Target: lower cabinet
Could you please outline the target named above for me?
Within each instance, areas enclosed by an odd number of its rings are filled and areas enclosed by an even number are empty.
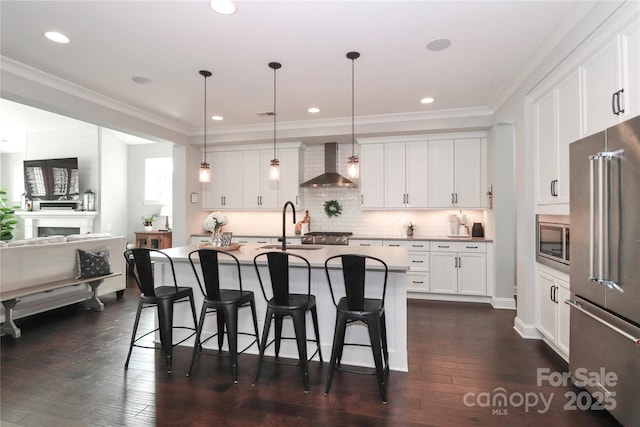
[[[537,295],[536,308],[536,326],[538,330],[543,336],[546,342],[559,354],[568,361],[569,351],[570,317],[570,307],[563,302],[570,297],[569,277],[565,274],[546,267],[539,265],[536,274]]]
[[[431,252],[430,256],[431,292],[436,293],[483,296],[487,295],[486,252],[486,243],[464,242],[431,242],[430,247]]]
[[[384,246],[399,247],[407,247],[409,258],[409,270],[407,274],[407,291],[414,292],[430,292],[430,278],[429,267],[430,263],[429,254],[429,241],[391,240],[383,242]]]

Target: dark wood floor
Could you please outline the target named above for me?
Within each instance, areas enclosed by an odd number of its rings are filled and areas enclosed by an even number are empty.
[[[536,386],[537,368],[549,368],[551,372],[565,372],[567,365],[540,341],[521,339],[512,328],[514,311],[493,310],[485,305],[411,300],[408,304],[409,373],[390,372],[388,389],[389,401],[385,406],[379,399],[375,377],[342,372],[336,373],[330,396],[323,395],[327,367],[314,362],[310,370],[311,392],[305,395],[297,367],[265,364],[258,385],[252,388],[251,383],[256,355],[240,355],[240,376],[238,385],[232,385],[226,358],[201,357],[193,377],[186,378],[191,349],[176,348],[173,375],[167,374],[159,351],[135,349],[128,372],[123,369],[137,301],[137,291],[128,288],[123,299],[104,297],[105,311],[100,313],[83,311],[72,307],[18,321],[24,335],[18,341],[6,336],[1,339],[1,426],[255,426],[311,425],[316,426],[456,426],[476,425],[541,426],[609,426],[618,424],[604,411],[565,410],[568,399],[564,394],[580,391],[571,387]],[[511,401],[505,406],[491,406],[490,400],[502,391]],[[534,406],[533,396],[542,396],[551,403],[548,409],[540,402]],[[521,402],[520,397],[529,399],[532,404],[527,410]]]

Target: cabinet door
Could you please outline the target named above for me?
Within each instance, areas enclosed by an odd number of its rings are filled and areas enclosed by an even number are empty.
[[[569,354],[570,332],[570,308],[564,301],[571,298],[571,294],[569,288],[569,284],[561,281],[555,281],[558,285],[556,290],[557,294],[557,338],[556,343],[559,348],[568,355]]]
[[[483,296],[487,294],[486,287],[486,255],[477,253],[458,253],[458,293],[466,295],[481,295]]]
[[[361,180],[361,203],[363,208],[380,208],[384,206],[384,144],[367,144],[361,146],[361,168],[360,172]]]
[[[278,158],[280,162],[280,176],[277,206],[283,206],[285,202],[290,201],[295,205],[296,209],[302,208],[301,198],[299,197],[300,173],[300,152],[298,148],[278,149]]]
[[[537,318],[536,325],[539,331],[551,341],[555,341],[556,315],[556,303],[552,300],[552,296],[556,293],[555,288],[554,278],[542,272],[538,271],[537,274]]]
[[[623,88],[624,86],[623,106],[625,110],[624,117],[629,118],[634,117],[640,114],[640,77],[640,40],[640,24],[636,21],[621,33],[621,40],[623,76]]]
[[[483,193],[483,161],[484,157],[483,150],[484,145],[482,139],[478,138],[472,139],[455,140],[454,154],[455,186],[454,190],[456,207],[472,207],[477,208],[482,207]]]
[[[557,177],[558,181],[556,186],[557,194],[557,203],[569,203],[569,145],[580,138],[580,95],[579,76],[577,70],[557,86],[557,128],[558,148]]]
[[[242,193],[243,201],[243,208],[256,209],[260,208],[261,184],[261,179],[262,169],[260,163],[261,159],[260,150],[243,151],[243,189]]]
[[[405,147],[406,182],[405,186],[407,195],[406,202],[406,206],[412,208],[419,208],[428,207],[428,182],[429,178],[428,171],[429,167],[428,162],[428,144],[425,140],[424,142],[415,142],[407,143]]]
[[[430,282],[431,292],[436,293],[440,293],[457,294],[457,268],[455,267],[457,254],[455,253],[437,252],[432,252],[430,256]]]
[[[584,111],[583,136],[587,136],[605,129],[613,125],[619,121],[619,117],[613,114],[612,103],[612,95],[622,87],[619,80],[618,51],[617,39],[608,43],[598,52],[582,65],[581,69],[584,99]]]
[[[429,184],[428,189],[429,207],[443,207],[448,208],[454,206],[454,199],[455,195],[454,182],[455,169],[454,160],[454,140],[433,140],[428,143],[429,148],[428,163]]]
[[[389,143],[384,145],[384,178],[385,194],[384,192],[385,207],[393,207],[400,208],[405,206],[406,202],[406,182],[405,143]]]
[[[555,191],[554,187],[557,179],[558,161],[556,129],[556,90],[552,90],[536,103],[536,139],[538,150],[538,204],[551,203],[555,203]]]
[[[408,271],[407,274],[407,290],[415,292],[430,292],[429,277],[429,272],[416,272]]]
[[[239,151],[224,152],[224,160],[223,164],[210,163],[212,168],[222,168],[223,177],[222,179],[223,185],[223,208],[242,208],[243,196],[243,153]]]
[[[211,182],[207,183],[202,183],[202,192],[203,196],[202,201],[202,205],[203,209],[219,209],[223,207],[224,185],[224,173],[225,157],[223,152],[214,152],[207,155],[211,170]]]

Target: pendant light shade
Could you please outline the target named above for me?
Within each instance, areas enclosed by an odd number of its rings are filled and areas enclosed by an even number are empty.
[[[359,160],[354,151],[355,149],[355,140],[354,119],[355,115],[354,106],[355,102],[354,79],[354,66],[355,60],[360,57],[360,53],[355,51],[351,51],[346,54],[346,57],[352,61],[352,76],[351,80],[352,86],[352,100],[351,104],[352,108],[352,152],[348,159],[348,167],[347,174],[348,178],[354,179],[359,177]]]
[[[277,62],[271,62],[267,65],[274,71],[274,80],[273,89],[274,89],[273,104],[273,158],[270,163],[269,174],[269,179],[276,181],[280,179],[280,175],[279,162],[277,158],[276,147],[276,120],[277,116],[276,109],[277,90],[276,79],[276,71],[281,68],[281,64]]]
[[[206,82],[207,78],[212,77],[212,72],[205,70],[200,70],[198,73],[204,77],[204,152],[204,159],[202,163],[201,161],[199,172],[199,181],[203,183],[207,183],[211,181],[211,172],[210,167],[206,160],[207,150],[206,146],[207,136],[207,97]]]

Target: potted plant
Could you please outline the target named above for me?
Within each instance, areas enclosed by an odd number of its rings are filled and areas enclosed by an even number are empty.
[[[147,216],[141,216],[141,220],[143,221],[144,230],[147,231],[152,231],[153,222],[158,215],[157,213],[152,213],[151,215]]]
[[[6,204],[8,200],[6,197],[7,192],[4,188],[0,188],[0,240],[4,241],[8,241],[13,239],[12,231],[13,231],[18,221],[15,218],[15,211],[18,207],[17,206],[9,207]]]

